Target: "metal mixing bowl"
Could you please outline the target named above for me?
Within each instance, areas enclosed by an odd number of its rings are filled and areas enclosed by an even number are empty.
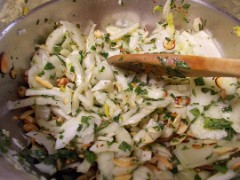
[[[133,0],[123,1],[123,5],[119,5],[117,1],[109,0],[93,0],[89,1],[85,0],[54,0],[36,9],[26,16],[17,20],[8,26],[0,35],[0,52],[6,52],[8,56],[9,61],[11,61],[18,73],[18,77],[14,80],[7,75],[0,79],[1,88],[0,91],[0,127],[10,131],[12,137],[19,139],[23,144],[27,144],[19,128],[19,124],[12,120],[12,115],[19,114],[19,110],[9,112],[6,106],[6,101],[17,99],[17,87],[22,84],[22,78],[20,74],[24,72],[29,66],[30,59],[34,51],[34,44],[43,42],[48,35],[54,28],[54,23],[60,20],[66,20],[80,25],[80,30],[85,31],[88,25],[90,20],[97,24],[100,29],[107,25],[115,22],[120,19],[123,23],[140,22],[143,27],[146,26],[151,30],[160,19],[159,13],[152,14],[153,6],[164,3],[164,1],[144,0]],[[232,33],[233,27],[240,24],[240,20],[221,10],[213,7],[204,1],[198,0],[190,0],[191,6],[188,17],[192,19],[199,17],[207,20],[206,30],[215,37],[224,57],[235,58],[240,58],[240,47],[239,38]],[[1,158],[0,161],[0,178],[23,179],[33,179],[31,175],[14,169],[14,167]],[[182,21],[183,16],[180,12],[175,12],[177,15],[175,20],[177,29],[188,28],[192,25]]]

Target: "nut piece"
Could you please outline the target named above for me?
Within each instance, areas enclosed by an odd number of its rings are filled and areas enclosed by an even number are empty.
[[[192,143],[192,147],[195,149],[201,149],[203,146],[203,144],[198,144],[194,143],[193,145]]]
[[[28,84],[28,70],[26,70],[23,76],[24,82]]]
[[[163,40],[163,45],[165,49],[170,50],[172,50],[175,46],[175,40],[173,40],[169,38],[165,38],[164,42]]]
[[[10,76],[12,79],[16,79],[17,75],[17,72],[13,67],[10,72]]]
[[[230,169],[235,170],[236,170],[240,168],[240,162],[236,162],[235,164],[231,165]]]
[[[31,115],[34,113],[34,110],[30,110],[23,112],[20,116],[19,118],[22,120]]]
[[[0,63],[1,67],[1,72],[5,74],[9,72],[9,66],[7,56],[5,52],[2,52],[0,55],[0,61],[1,65]]]
[[[239,149],[236,147],[220,147],[215,149],[214,149],[213,153],[217,155],[223,155],[227,153],[235,152]]]
[[[41,77],[37,76],[35,76],[35,78],[36,82],[40,84],[41,85],[46,88],[51,89],[54,87],[51,83],[47,81],[42,79]]]
[[[26,87],[22,86],[21,85],[18,89],[18,93],[19,97],[23,98],[24,96],[25,98],[26,92]]]
[[[158,156],[158,160],[163,164],[169,169],[172,170],[173,168],[173,164],[168,161],[168,159],[162,156]]]
[[[129,173],[128,175],[116,176],[115,176],[114,180],[131,180],[131,175]]]
[[[117,158],[119,159],[114,159],[113,161],[116,166],[123,167],[128,167],[132,166],[132,158]]]
[[[57,79],[57,85],[58,87],[65,86],[69,83],[69,79],[67,78],[60,78],[62,79]]]
[[[32,124],[28,123],[23,125],[23,130],[26,132],[34,131],[38,130],[37,126],[36,126]]]
[[[24,118],[23,121],[25,124],[36,124],[36,120],[31,116],[28,116]]]

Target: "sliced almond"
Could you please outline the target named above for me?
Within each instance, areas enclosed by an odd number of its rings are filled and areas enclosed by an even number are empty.
[[[184,122],[181,121],[178,129],[176,133],[179,134],[181,134],[185,133],[188,128],[188,124],[187,126]]]
[[[234,170],[234,171],[240,168],[240,162],[238,162],[234,163],[234,164],[230,166],[230,169]]]
[[[38,130],[37,126],[36,126],[32,124],[28,123],[23,125],[23,130],[26,132],[34,131]]]
[[[132,179],[132,175],[128,174],[129,175],[115,176],[114,180],[131,180]]]
[[[168,159],[162,156],[158,156],[158,160],[163,164],[169,169],[172,170],[173,168],[173,164],[168,161]]]
[[[50,89],[54,87],[49,81],[44,80],[40,77],[39,76],[35,76],[35,78],[36,82],[43,86],[44,87]]]
[[[129,157],[130,158],[122,158],[114,159],[113,161],[116,166],[123,167],[129,167],[133,165],[132,159],[133,161],[133,159]]]
[[[20,115],[19,119],[20,117],[21,120],[26,118],[28,116],[32,115],[34,112],[34,110],[29,110],[24,112]]]
[[[223,100],[226,99],[227,95],[227,94],[225,89],[221,89],[220,88],[219,95]]]
[[[36,120],[31,116],[26,116],[23,120],[24,123],[26,124],[30,123],[28,124],[36,124]]]
[[[24,82],[28,84],[28,70],[26,70],[23,76]]]
[[[201,149],[203,146],[203,144],[198,144],[194,143],[193,145],[192,143],[192,147],[195,149]]]
[[[172,138],[171,142],[170,140],[170,145],[174,146],[179,144],[183,142],[187,137],[188,136],[184,134],[182,135],[181,135],[177,137]]]
[[[17,75],[17,72],[13,67],[10,72],[10,76],[12,79],[16,79]]]
[[[202,143],[206,145],[213,145],[217,143],[217,141],[215,140],[208,139],[210,140],[203,140]]]
[[[5,74],[9,72],[9,65],[7,55],[5,52],[2,52],[0,55],[0,62],[1,68],[1,72]]]
[[[68,78],[60,78],[62,79],[57,79],[57,85],[58,87],[65,86],[70,82]]]
[[[24,96],[25,98],[26,92],[26,87],[22,86],[21,85],[18,89],[18,93],[19,97],[23,98]]]
[[[214,148],[213,153],[219,155],[223,155],[230,152],[234,152],[238,150],[238,148],[236,147],[220,147],[215,149]]]
[[[170,38],[165,38],[163,42],[163,44],[164,48],[168,50],[172,50],[175,46],[175,40],[169,39]]]
[[[179,113],[175,118],[172,124],[175,128],[176,129],[178,129],[179,126],[181,121],[181,116]]]
[[[56,167],[59,172],[62,168],[62,161],[59,159],[57,159],[56,162]]]
[[[96,38],[100,38],[103,37],[103,32],[99,31],[101,30],[96,30],[95,32],[94,30],[94,35]]]
[[[159,171],[158,167],[156,165],[149,163],[145,164],[145,166],[149,169],[155,171],[153,170]]]

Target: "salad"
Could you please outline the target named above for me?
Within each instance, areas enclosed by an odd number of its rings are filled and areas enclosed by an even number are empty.
[[[205,77],[183,78],[162,76],[158,77],[151,74],[138,73],[130,72],[107,64],[107,58],[115,55],[129,53],[159,53],[163,52],[179,54],[189,54],[220,57],[221,53],[217,47],[214,38],[204,31],[204,21],[200,18],[194,19],[192,31],[184,31],[175,29],[173,14],[171,13],[172,1],[168,0],[163,8],[163,21],[157,22],[155,29],[151,32],[141,27],[140,23],[134,23],[124,27],[116,25],[108,25],[105,30],[97,30],[95,23],[91,28],[87,36],[83,35],[80,29],[69,21],[60,21],[57,27],[48,37],[45,44],[39,45],[31,61],[31,67],[25,74],[25,79],[29,87],[22,87],[21,91],[23,99],[7,102],[10,110],[26,107],[30,108],[18,117],[23,121],[23,131],[30,140],[30,145],[21,152],[20,156],[30,163],[42,173],[48,174],[52,177],[69,176],[80,179],[125,180],[130,179],[136,180],[157,179],[230,179],[238,175],[240,167],[240,159],[239,155],[240,145],[240,97],[239,79],[227,77]],[[190,4],[186,3],[184,8],[189,8]],[[154,8],[154,11],[158,11],[160,6]]]

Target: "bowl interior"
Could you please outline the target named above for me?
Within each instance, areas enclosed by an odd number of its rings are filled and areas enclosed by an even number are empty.
[[[138,1],[140,0],[123,1],[123,5],[119,5],[116,1],[106,0],[93,0],[89,1],[79,0],[73,1],[59,0],[55,0],[34,10],[27,16],[19,19],[12,23],[0,35],[0,52],[6,52],[10,61],[11,61],[18,73],[18,78],[14,80],[7,75],[0,78],[1,89],[0,94],[0,127],[10,131],[12,136],[18,139],[24,143],[26,142],[19,129],[19,124],[12,120],[12,116],[19,113],[19,111],[11,111],[10,113],[6,107],[6,101],[17,99],[17,87],[22,84],[21,73],[28,69],[30,60],[35,48],[35,44],[43,43],[46,38],[53,29],[54,29],[55,23],[61,20],[66,20],[80,25],[80,28],[84,34],[92,23],[96,23],[98,27],[96,27],[102,29],[109,24],[115,24],[120,21],[123,26],[129,24],[136,22],[140,22],[142,27],[146,27],[150,30],[154,28],[156,24],[161,18],[159,13],[152,14],[153,7],[160,3],[147,0]],[[173,12],[178,15],[175,16],[176,27],[180,29],[190,28],[192,25],[192,20],[197,17],[200,17],[207,20],[206,30],[214,36],[224,57],[233,58],[240,58],[240,47],[239,40],[232,32],[232,28],[239,24],[239,20],[235,19],[229,15],[199,0],[190,0],[191,7],[187,16],[191,20],[189,24],[183,20],[184,14],[177,11]],[[0,173],[4,168],[10,171],[8,167],[1,166]],[[161,5],[166,1],[160,1]]]

